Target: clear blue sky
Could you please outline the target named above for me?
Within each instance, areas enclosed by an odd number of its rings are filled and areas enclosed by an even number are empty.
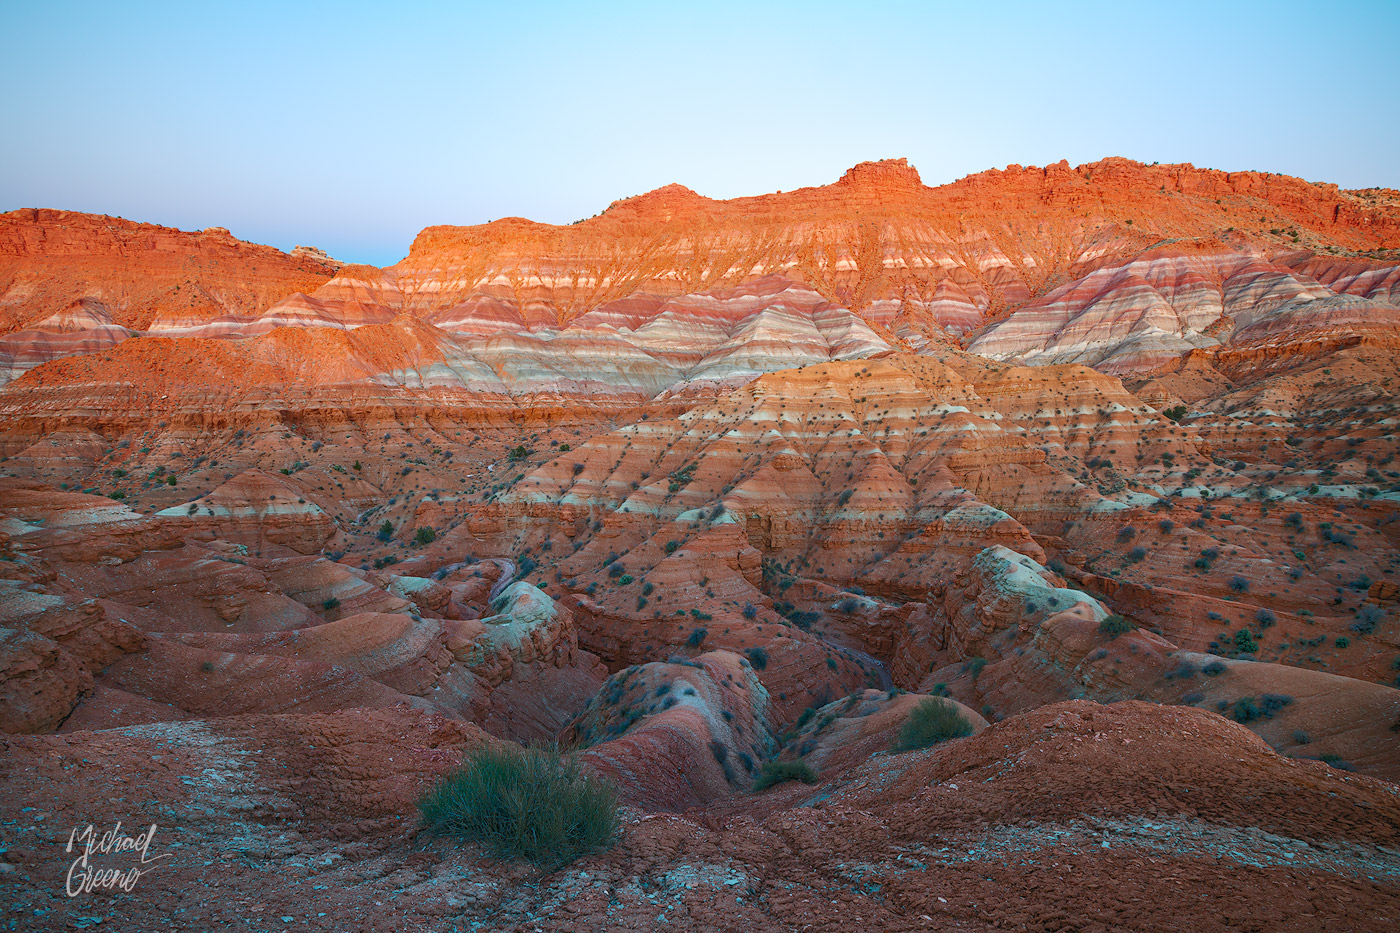
[[[612,201],[675,181],[715,198],[829,183],[858,160],[906,156],[932,185],[1008,163],[1086,162],[1108,155],[1222,168],[1277,171],[1351,187],[1400,187],[1400,127],[1394,94],[1400,83],[1400,1],[1311,3],[771,3],[239,3],[4,3],[0,7],[0,211],[32,205],[90,211],[187,228],[221,224],[245,239],[277,245],[311,244],[347,260],[387,264],[402,258],[418,229],[434,223],[470,224],[513,214],[559,224],[595,214]]]

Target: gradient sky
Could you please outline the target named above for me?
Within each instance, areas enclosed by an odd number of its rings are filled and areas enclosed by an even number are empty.
[[[1082,163],[1110,155],[1238,170],[1276,171],[1353,187],[1400,187],[1400,127],[1393,93],[1400,84],[1400,2],[1099,4],[937,3],[393,3],[4,3],[0,7],[0,210],[38,206],[105,213],[190,229],[218,224],[255,243],[317,245],[340,259],[385,265],[404,257],[416,232],[431,223],[471,224],[513,214],[558,224],[593,215],[615,200],[675,181],[719,199],[829,183],[861,160],[905,156],[931,185],[1006,164]]]

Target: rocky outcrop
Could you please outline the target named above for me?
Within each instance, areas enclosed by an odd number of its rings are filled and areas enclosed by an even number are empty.
[[[686,662],[656,662],[628,668],[608,679],[592,702],[571,724],[567,737],[589,750],[582,756],[602,773],[620,782],[629,801],[653,810],[679,810],[727,796],[753,782],[759,764],[777,750],[771,730],[768,695],[749,661],[733,652],[708,652]]]
[[[259,470],[247,470],[195,501],[161,511],[157,516],[187,534],[202,532],[246,547],[256,554],[286,552],[309,554],[320,551],[335,530],[330,518],[319,506],[306,500],[299,488]]]

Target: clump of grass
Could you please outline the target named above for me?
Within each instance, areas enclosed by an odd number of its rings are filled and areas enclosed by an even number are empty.
[[[920,702],[909,715],[899,731],[893,751],[900,752],[925,748],[952,739],[971,735],[974,727],[960,712],[954,703],[938,698],[930,697]]]
[[[541,865],[557,866],[570,863],[587,852],[609,846],[619,828],[618,791],[609,781],[584,773],[573,755],[561,755],[557,748],[525,748],[502,746],[481,748],[469,753],[462,766],[443,777],[418,803],[423,830],[476,842],[498,857],[527,859]]]
[[[1138,627],[1135,623],[1121,615],[1115,613],[1107,616],[1099,623],[1098,629],[1100,633],[1114,638],[1132,631]]]
[[[777,784],[792,780],[797,780],[807,784],[815,784],[818,778],[816,772],[805,762],[800,760],[790,761],[774,761],[764,762],[756,779],[753,788],[754,792],[759,792]]]

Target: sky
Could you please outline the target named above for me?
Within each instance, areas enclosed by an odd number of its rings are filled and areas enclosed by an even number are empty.
[[[1400,126],[1393,95],[1400,81],[1400,1],[1305,3],[807,3],[366,3],[0,2],[0,209],[48,207],[108,214],[188,229],[222,225],[242,239],[279,246],[314,245],[343,260],[388,265],[404,257],[417,231],[431,224],[475,224],[510,215],[559,224],[594,215],[616,200],[677,181],[709,197],[728,198],[830,183],[860,160],[907,157],[930,186],[1008,164],[1084,163],[1111,155],[1232,170],[1272,171],[1355,187],[1400,187]]]

